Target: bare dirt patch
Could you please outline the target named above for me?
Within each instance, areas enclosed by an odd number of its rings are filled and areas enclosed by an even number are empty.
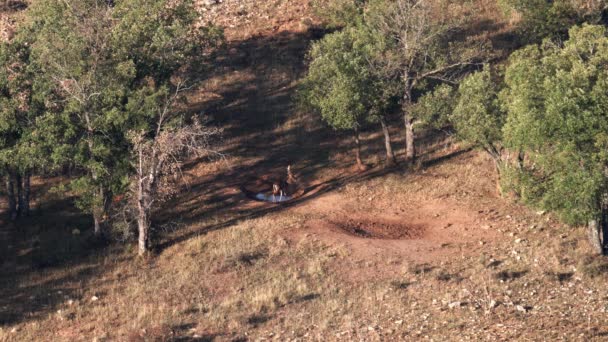
[[[397,222],[382,220],[375,221],[366,219],[358,219],[346,218],[342,220],[333,220],[328,222],[333,225],[338,229],[360,238],[377,239],[392,239],[396,240],[401,239],[417,239],[423,236],[425,229],[423,225],[408,225]]]

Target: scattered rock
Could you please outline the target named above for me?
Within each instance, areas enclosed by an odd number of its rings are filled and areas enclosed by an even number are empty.
[[[204,6],[212,6],[218,4],[222,2],[222,0],[203,0],[202,2]]]
[[[497,301],[495,300],[491,300],[489,304],[489,309],[493,309],[497,307],[499,305]]]
[[[546,213],[543,209],[542,211],[537,211],[536,214],[540,216],[544,215]]]
[[[394,322],[394,323],[398,325],[402,325],[403,324],[403,320],[398,320]]]
[[[517,311],[519,311],[525,313],[526,313],[531,310],[531,307],[527,306],[517,305],[516,307]]]
[[[91,299],[92,302],[98,301],[100,299],[96,296],[92,296]]]
[[[451,309],[458,308],[462,306],[462,302],[458,301],[454,301],[456,302],[449,303],[448,306]]]
[[[73,229],[72,231],[72,235],[80,235],[81,231],[78,229]]]

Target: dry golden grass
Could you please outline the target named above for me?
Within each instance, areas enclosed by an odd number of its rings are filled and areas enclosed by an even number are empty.
[[[295,208],[240,222],[172,246],[151,260],[133,259],[129,250],[101,253],[76,266],[35,273],[18,285],[26,291],[41,297],[49,295],[60,298],[49,309],[39,309],[36,316],[2,328],[0,335],[2,341],[52,340],[57,341],[92,340],[130,340],[134,341],[196,339],[223,340],[267,338],[277,340],[415,340],[427,338],[437,340],[509,340],[602,339],[605,333],[606,295],[606,262],[589,255],[583,232],[564,227],[546,215],[540,215],[488,195],[493,186],[491,182],[479,184],[479,177],[491,172],[491,166],[483,155],[470,153],[415,174],[394,174],[345,186],[338,192],[346,199],[371,194],[381,197],[393,192],[395,202],[411,198],[438,198],[451,193],[465,206],[494,205],[499,216],[490,222],[503,236],[474,256],[462,255],[423,264],[386,255],[364,259],[348,246],[328,242],[303,230],[307,223],[322,216],[311,213],[303,214]],[[94,269],[92,277],[82,276],[87,269]],[[356,277],[380,272],[379,277]]]

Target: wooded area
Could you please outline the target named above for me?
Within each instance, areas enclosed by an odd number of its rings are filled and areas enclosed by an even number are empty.
[[[221,41],[221,30],[208,26],[195,26],[197,17],[190,2],[171,3],[164,1],[129,1],[112,2],[94,1],[51,1],[37,2],[27,9],[25,21],[18,27],[12,40],[2,45],[0,52],[2,63],[2,168],[5,179],[11,219],[28,215],[31,174],[46,176],[70,170],[69,191],[76,195],[78,208],[91,214],[95,235],[110,234],[111,211],[126,210],[115,205],[133,206],[139,233],[139,253],[143,255],[150,248],[148,240],[152,208],[172,186],[168,176],[175,175],[184,158],[201,157],[209,154],[211,140],[221,131],[216,128],[205,127],[199,113],[189,113],[179,103],[185,92],[195,86],[207,67],[207,56]],[[126,196],[122,202],[112,201],[117,196]]]
[[[385,139],[388,165],[395,163],[385,117],[398,105],[404,122],[406,147],[406,162],[414,162],[416,155],[416,126],[454,129],[455,137],[487,151],[495,161],[501,187],[524,202],[540,208],[557,211],[571,224],[589,224],[593,244],[600,253],[605,253],[608,233],[605,202],[608,171],[602,152],[607,109],[603,105],[608,97],[602,86],[607,70],[604,64],[608,40],[603,21],[606,5],[601,1],[502,1],[505,12],[517,11],[521,17],[518,39],[521,47],[505,60],[493,49],[491,41],[469,28],[475,21],[475,5],[456,1],[346,1],[323,11],[334,25],[346,27],[314,44],[310,54],[311,63],[309,72],[301,87],[302,101],[320,113],[326,122],[336,129],[352,129],[357,136],[359,130],[371,122],[381,121]],[[360,165],[360,148],[357,144],[356,159]]]

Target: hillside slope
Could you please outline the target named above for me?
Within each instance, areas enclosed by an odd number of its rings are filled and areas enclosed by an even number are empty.
[[[365,158],[373,166],[364,174],[352,171],[349,139],[326,129],[315,116],[297,110],[292,104],[296,84],[305,71],[305,56],[309,43],[322,35],[307,0],[226,0],[213,4],[199,3],[202,19],[225,27],[228,41],[205,85],[190,96],[191,111],[204,112],[227,130],[221,147],[225,160],[189,163],[186,171],[187,181],[179,195],[159,210],[156,225],[160,229],[158,254],[146,260],[137,259],[130,244],[118,244],[97,248],[85,244],[86,234],[72,235],[73,228],[82,224],[82,217],[72,211],[68,200],[46,192],[50,180],[37,184],[37,200],[54,205],[39,207],[43,216],[33,218],[21,232],[14,231],[16,257],[3,265],[0,281],[0,341],[176,341],[339,340],[603,340],[607,335],[607,262],[590,256],[582,232],[565,227],[550,215],[525,208],[497,196],[492,162],[483,154],[460,148],[442,135],[428,135],[420,144],[423,166],[417,171],[382,168],[380,135],[374,131],[364,132]],[[250,200],[242,190],[274,175],[283,175],[288,164],[292,164],[304,194],[295,200],[281,205]],[[509,31],[505,22],[496,22],[493,1],[480,1],[480,9],[489,13],[485,26],[497,29],[490,33],[499,43]],[[403,153],[402,131],[393,125],[399,154]],[[52,261],[43,258],[58,252],[60,245],[68,257]]]

